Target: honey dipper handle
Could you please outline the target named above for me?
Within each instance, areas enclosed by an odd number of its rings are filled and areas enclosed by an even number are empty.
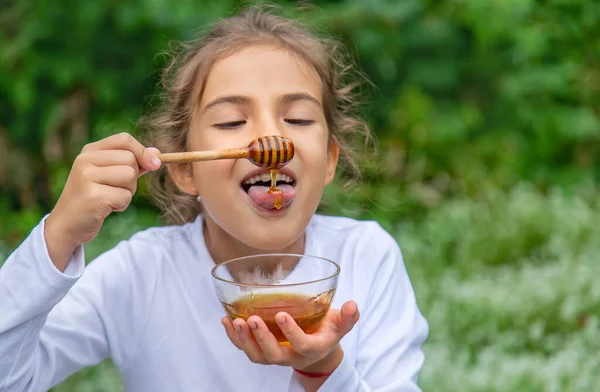
[[[236,148],[232,149],[209,151],[197,151],[159,154],[158,157],[163,164],[174,163],[185,163],[199,161],[206,161],[224,159],[232,159],[247,158],[249,155],[247,148]]]

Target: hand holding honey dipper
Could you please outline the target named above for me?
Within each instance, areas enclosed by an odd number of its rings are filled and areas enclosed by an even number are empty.
[[[291,161],[294,155],[294,146],[290,140],[279,136],[264,136],[253,141],[245,148],[235,148],[218,151],[203,151],[160,154],[156,148],[146,148],[130,134],[121,133],[85,146],[75,162],[64,190],[57,204],[48,219],[46,234],[51,257],[58,269],[62,271],[74,249],[79,245],[89,242],[96,236],[103,224],[104,220],[110,213],[125,211],[136,191],[138,178],[149,171],[158,169],[161,163],[176,163],[206,160],[247,158],[257,166],[271,168],[271,186],[268,192],[274,193],[276,209],[281,207],[282,192],[276,188],[277,171]],[[67,233],[58,236],[54,233]],[[53,230],[58,227],[62,230]]]
[[[232,322],[228,317],[223,317],[221,321],[225,328],[228,337],[234,345],[245,353],[252,362],[263,364],[272,364],[292,367],[299,373],[313,378],[326,377],[337,368],[343,357],[343,352],[339,343],[342,338],[350,331],[358,321],[360,316],[357,304],[353,301],[348,301],[339,309],[330,309],[317,330],[311,334],[307,334],[299,327],[291,316],[285,312],[279,312],[275,318],[280,329],[287,339],[290,347],[280,344],[276,338],[261,318],[255,315],[249,317],[247,323],[239,317]]]

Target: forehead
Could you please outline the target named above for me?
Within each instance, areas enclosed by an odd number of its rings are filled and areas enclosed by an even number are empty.
[[[200,104],[201,108],[212,100],[221,96],[230,95],[242,95],[252,97],[260,101],[292,93],[308,93],[322,103],[322,82],[314,67],[293,52],[273,45],[257,45],[244,48],[216,61],[208,74]]]

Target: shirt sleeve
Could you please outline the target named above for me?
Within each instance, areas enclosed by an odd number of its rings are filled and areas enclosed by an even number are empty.
[[[127,315],[134,317],[140,316],[126,307],[129,301],[124,301],[130,294],[126,279],[127,271],[122,267],[121,256],[115,248],[99,257],[86,268],[83,246],[76,249],[64,272],[60,272],[50,260],[44,237],[45,218],[36,226],[25,240],[9,257],[0,270],[0,391],[31,391],[48,390],[82,368],[94,365],[111,356],[123,361],[122,354],[131,346],[113,336],[116,319],[120,317],[127,323]],[[124,348],[116,352],[111,351],[111,347],[118,347],[119,343]]]
[[[369,272],[364,272],[364,277],[369,277],[367,303],[361,311],[358,327],[357,355],[353,362],[346,355],[336,370],[332,373],[321,387],[318,392],[421,392],[418,382],[418,375],[424,363],[424,353],[421,346],[429,334],[428,324],[418,308],[414,292],[398,245],[390,235],[377,225],[374,237],[369,238],[367,247],[359,255],[364,263],[374,263],[374,267],[368,268]],[[293,374],[289,390],[297,389],[299,382],[295,379],[299,376]],[[374,253],[373,249],[384,249]]]

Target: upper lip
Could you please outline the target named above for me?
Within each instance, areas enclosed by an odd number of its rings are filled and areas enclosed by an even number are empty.
[[[242,179],[240,183],[242,183],[247,180],[255,176],[265,174],[270,174],[270,169],[266,168],[258,168],[250,172]],[[283,168],[278,169],[278,173],[284,175],[290,176],[295,183],[296,181],[296,176],[293,170],[292,170],[287,167],[283,167]]]

